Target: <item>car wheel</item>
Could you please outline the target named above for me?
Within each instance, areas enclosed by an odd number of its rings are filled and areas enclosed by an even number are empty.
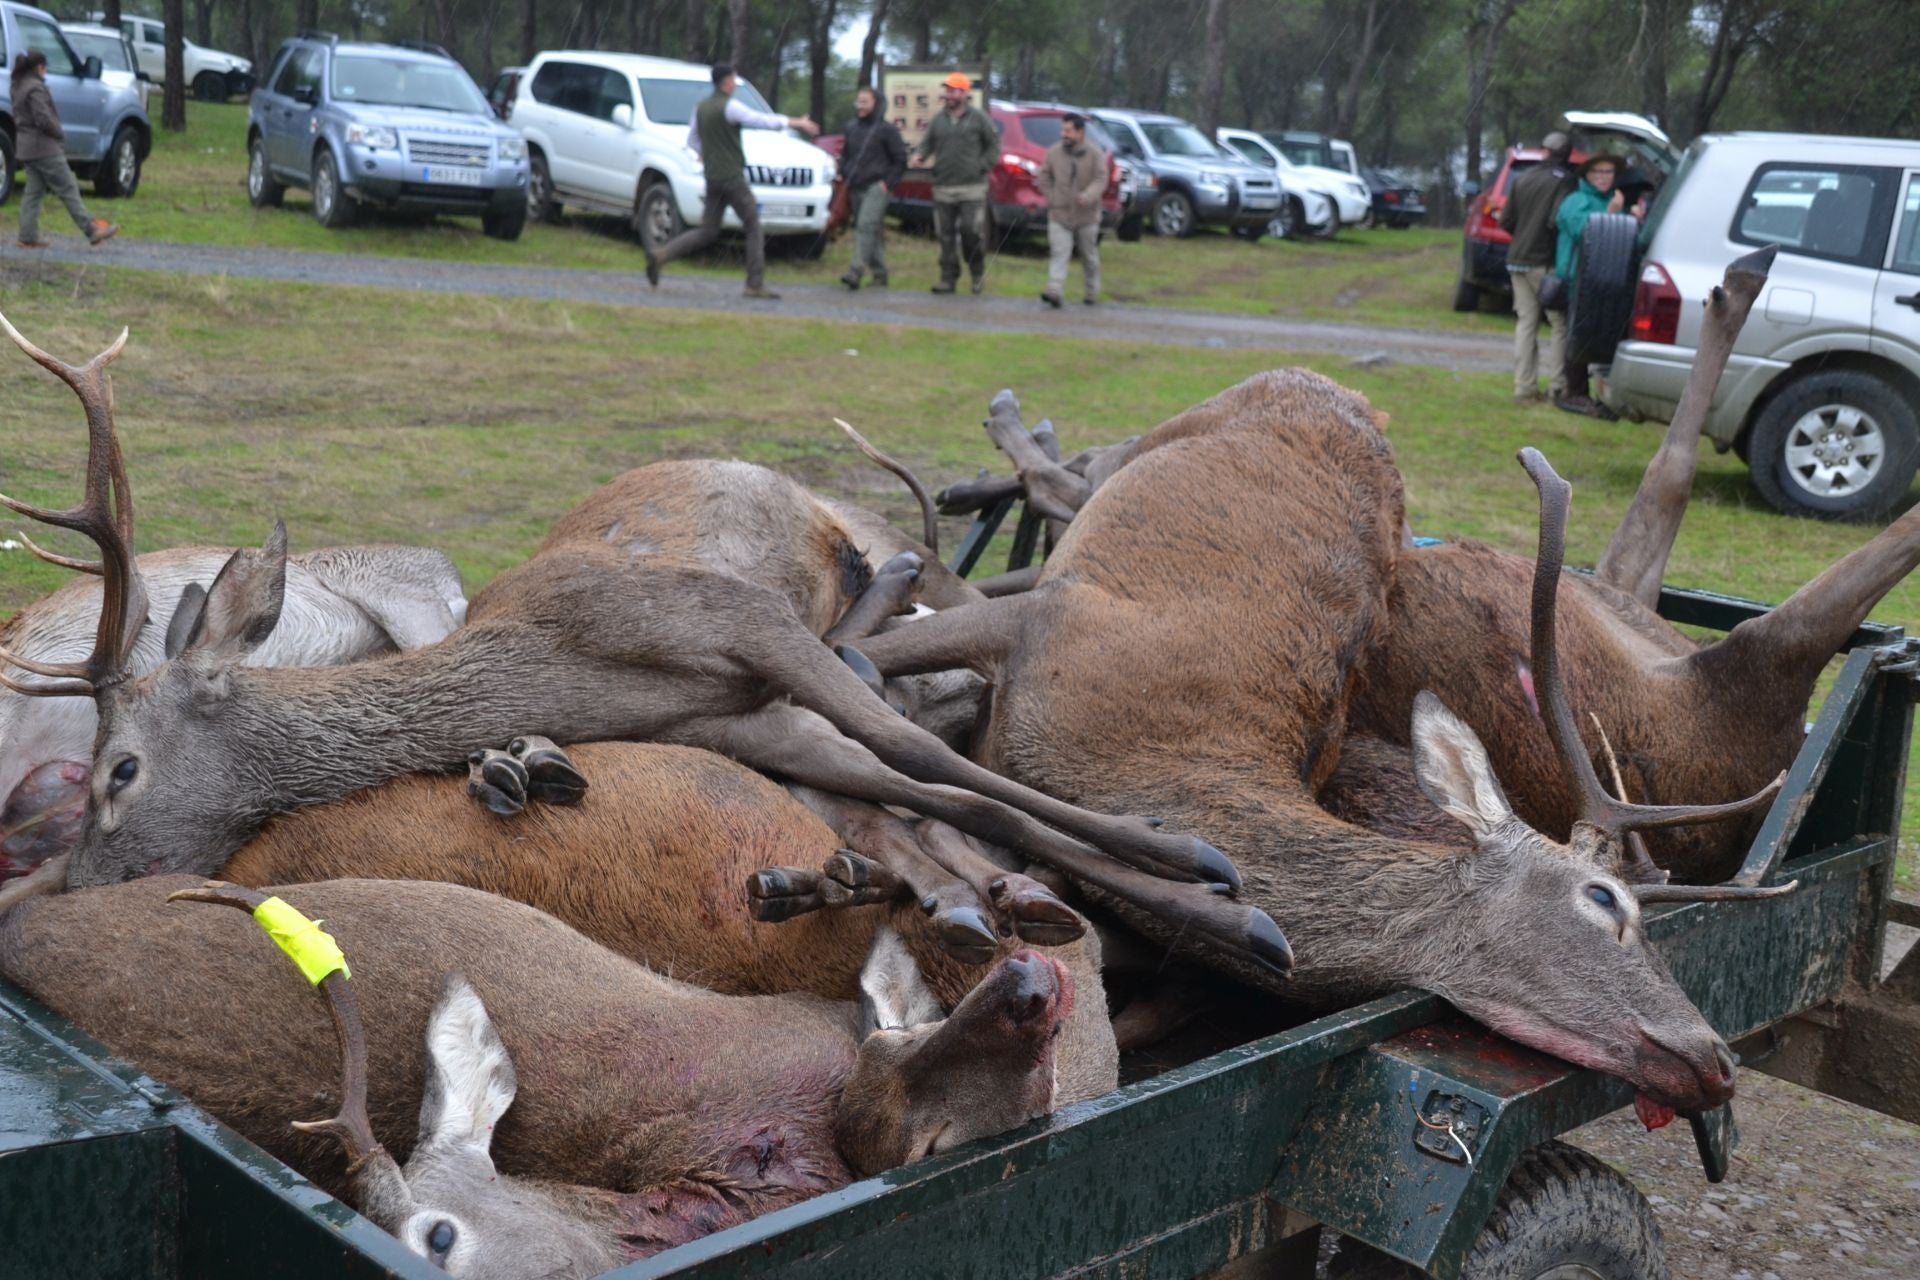
[[[1451,308],[1456,312],[1477,312],[1481,306],[1482,289],[1463,278],[1457,281]]]
[[[532,149],[529,156],[528,205],[528,219],[537,222],[555,223],[559,220],[561,206],[555,199],[547,159],[540,150]]]
[[[250,203],[257,208],[280,206],[285,193],[285,187],[274,178],[267,154],[263,137],[256,136],[250,144],[247,180],[247,187]]]
[[[1662,1235],[1650,1204],[1629,1179],[1589,1154],[1563,1142],[1551,1141],[1529,1151],[1520,1159],[1459,1271],[1461,1280],[1664,1280],[1668,1273]],[[1342,1240],[1327,1272],[1331,1280],[1416,1280],[1425,1273],[1349,1238]]]
[[[1287,240],[1295,239],[1305,221],[1303,204],[1296,197],[1288,196],[1283,199],[1275,217],[1268,223],[1268,233],[1280,239]]]
[[[1176,191],[1166,191],[1159,195],[1154,202],[1149,213],[1156,234],[1164,237],[1180,238],[1188,236],[1195,230],[1195,211],[1191,200],[1183,193]]]
[[[685,229],[685,223],[681,215],[670,183],[663,180],[652,183],[642,192],[637,203],[634,219],[634,229],[643,246],[650,252],[655,252]]]
[[[133,126],[123,124],[116,132],[99,168],[96,172],[94,181],[96,192],[103,197],[132,197],[139,186],[142,165],[137,134]]]
[[[311,175],[311,187],[314,218],[328,229],[339,229],[351,225],[355,214],[354,202],[343,190],[333,154],[329,147],[322,145],[315,153]]]
[[[1122,218],[1116,229],[1116,236],[1122,243],[1135,243],[1142,239],[1144,231],[1144,217],[1137,213],[1132,213]]]
[[[506,241],[514,241],[520,237],[528,219],[528,205],[522,204],[505,211],[492,208],[482,213],[482,229],[486,236]]]
[[[1867,520],[1884,516],[1906,495],[1920,458],[1920,429],[1916,428],[1915,408],[1891,385],[1868,372],[1836,370],[1808,375],[1781,389],[1758,413],[1747,447],[1749,472],[1759,493],[1774,508],[1787,513],[1833,519]]]
[[[15,156],[15,146],[13,134],[8,129],[0,128],[0,203],[4,203],[12,194],[15,184],[14,172]]]
[[[194,95],[198,100],[208,102],[224,102],[228,96],[228,85],[225,75],[209,71],[202,71],[193,82]]]
[[[1574,278],[1568,282],[1570,294],[1568,321],[1568,351],[1572,361],[1589,364],[1609,363],[1619,342],[1625,335],[1632,313],[1636,285],[1634,263],[1639,221],[1628,214],[1597,214],[1590,216],[1581,234]]]

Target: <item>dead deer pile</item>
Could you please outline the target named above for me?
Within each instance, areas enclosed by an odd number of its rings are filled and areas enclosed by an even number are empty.
[[[1049,433],[1029,433],[1010,392],[994,397],[988,431],[1019,471],[946,491],[950,511],[1020,495],[1050,521],[1045,565],[974,588],[885,521],[742,462],[665,462],[620,475],[559,520],[534,556],[464,603],[444,557],[400,547],[289,556],[282,528],[260,550],[133,553],[133,511],[104,372],[126,338],[77,368],[11,338],[75,389],[89,418],[85,498],[71,511],[5,505],[95,542],[98,561],[51,558],[99,579],[53,594],[0,632],[0,873],[32,870],[0,891],[0,973],[332,1190],[455,1275],[589,1275],[849,1181],[1010,1127],[1115,1087],[1119,1059],[1100,942],[1077,903],[1147,950],[1316,1009],[1420,985],[1516,1040],[1623,1077],[1656,1105],[1702,1109],[1733,1093],[1732,1057],[1645,940],[1639,904],[1786,891],[1718,884],[1793,755],[1813,681],[1827,658],[1920,557],[1920,515],[1910,514],[1765,617],[1699,648],[1652,612],[1686,502],[1701,416],[1770,260],[1760,253],[1728,269],[1681,410],[1593,578],[1561,573],[1569,490],[1537,452],[1521,458],[1541,497],[1541,545],[1532,561],[1471,543],[1414,550],[1381,420],[1360,396],[1300,369],[1258,375],[1135,439],[1063,461]],[[180,900],[260,908],[265,885],[328,925],[352,967],[307,981],[241,918]],[[319,1097],[339,1104],[334,1120],[292,1127]],[[1129,1043],[1156,1026],[1130,1012]]]

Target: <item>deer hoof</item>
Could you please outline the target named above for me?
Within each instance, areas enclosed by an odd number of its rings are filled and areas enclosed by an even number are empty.
[[[935,931],[943,950],[955,959],[967,964],[987,964],[998,954],[999,940],[983,912],[974,907],[960,905],[934,916]]]
[[[1283,977],[1290,975],[1293,965],[1293,956],[1290,946],[1276,923],[1263,911],[1252,909],[1249,916],[1246,939],[1248,949],[1256,959]]]
[[[989,901],[996,912],[1011,919],[1014,931],[1023,941],[1042,946],[1059,946],[1076,940],[1084,935],[1088,924],[1083,917],[1047,887],[1024,875],[1009,874],[995,879],[989,886]]]
[[[827,905],[819,891],[821,877],[818,873],[796,867],[771,867],[752,873],[747,882],[749,916],[757,922],[778,923],[819,909]]]
[[[841,659],[867,686],[875,695],[885,701],[886,693],[883,677],[873,662],[857,649],[850,645],[837,646],[836,653]]]
[[[1241,876],[1232,862],[1224,853],[1209,843],[1196,837],[1190,839],[1194,850],[1194,867],[1207,882],[1226,886],[1230,893],[1238,893],[1242,886]]]
[[[501,816],[512,816],[523,812],[526,803],[528,774],[524,765],[504,751],[482,750],[469,755],[469,773],[468,792],[491,812]]]
[[[513,739],[508,753],[523,764],[527,778],[526,788],[529,798],[546,803],[560,805],[576,804],[583,798],[588,785],[586,780],[560,748],[544,737],[530,735]]]
[[[880,578],[895,573],[908,575],[910,579],[917,579],[924,567],[923,559],[916,553],[907,549],[898,553],[880,566],[875,575]]]
[[[897,875],[885,867],[849,849],[840,849],[826,861],[823,872],[828,881],[843,889],[848,894],[846,905],[862,905],[890,901],[901,895],[906,886]]]

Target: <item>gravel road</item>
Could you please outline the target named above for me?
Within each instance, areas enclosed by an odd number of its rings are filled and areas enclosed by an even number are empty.
[[[1501,336],[1404,330],[1346,324],[1111,304],[1053,312],[1033,297],[969,296],[934,297],[921,288],[845,290],[837,286],[775,283],[784,297],[775,303],[746,300],[737,281],[668,275],[657,290],[648,288],[643,273],[426,261],[418,259],[115,239],[96,251],[71,238],[59,238],[31,260],[144,269],[186,274],[751,314],[913,327],[1064,336],[1166,345],[1313,352],[1360,359],[1383,355],[1392,361],[1466,371],[1503,371],[1511,368],[1511,341]]]

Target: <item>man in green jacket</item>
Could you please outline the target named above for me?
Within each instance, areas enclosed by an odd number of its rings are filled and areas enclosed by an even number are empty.
[[[931,159],[935,231],[940,244],[940,282],[930,290],[937,295],[955,293],[960,270],[960,251],[963,247],[974,295],[984,290],[986,219],[989,169],[1000,152],[1000,138],[987,112],[970,104],[971,79],[957,70],[943,80],[944,109],[935,116],[915,154],[923,161]]]
[[[1499,215],[1499,225],[1513,235],[1506,260],[1516,315],[1514,396],[1523,405],[1539,400],[1537,334],[1543,315],[1550,325],[1550,394],[1558,399],[1566,394],[1567,317],[1564,308],[1546,310],[1540,304],[1540,288],[1555,264],[1556,236],[1555,215],[1559,204],[1577,181],[1568,157],[1572,146],[1567,133],[1554,131],[1541,142],[1547,156],[1511,180],[1506,202]]]
[[[742,126],[767,129],[798,128],[813,137],[819,129],[810,119],[757,111],[732,98],[738,83],[732,66],[722,63],[711,68],[715,91],[696,106],[685,144],[702,157],[705,180],[705,200],[701,224],[668,241],[656,251],[645,249],[648,284],[658,286],[661,265],[711,244],[719,237],[726,209],[732,208],[740,220],[746,239],[746,297],[776,301],[779,295],[764,286],[764,239],[756,200],[746,176],[746,164],[741,136]]]
[[[1623,206],[1623,195],[1613,189],[1620,162],[1614,155],[1602,154],[1590,157],[1583,163],[1581,183],[1561,201],[1554,219],[1558,235],[1556,272],[1567,283],[1569,311],[1571,313],[1578,261],[1578,247],[1588,219],[1593,214],[1619,212]],[[1567,391],[1553,400],[1559,409],[1589,416],[1613,416],[1591,399],[1588,364],[1569,353],[1566,368]]]

